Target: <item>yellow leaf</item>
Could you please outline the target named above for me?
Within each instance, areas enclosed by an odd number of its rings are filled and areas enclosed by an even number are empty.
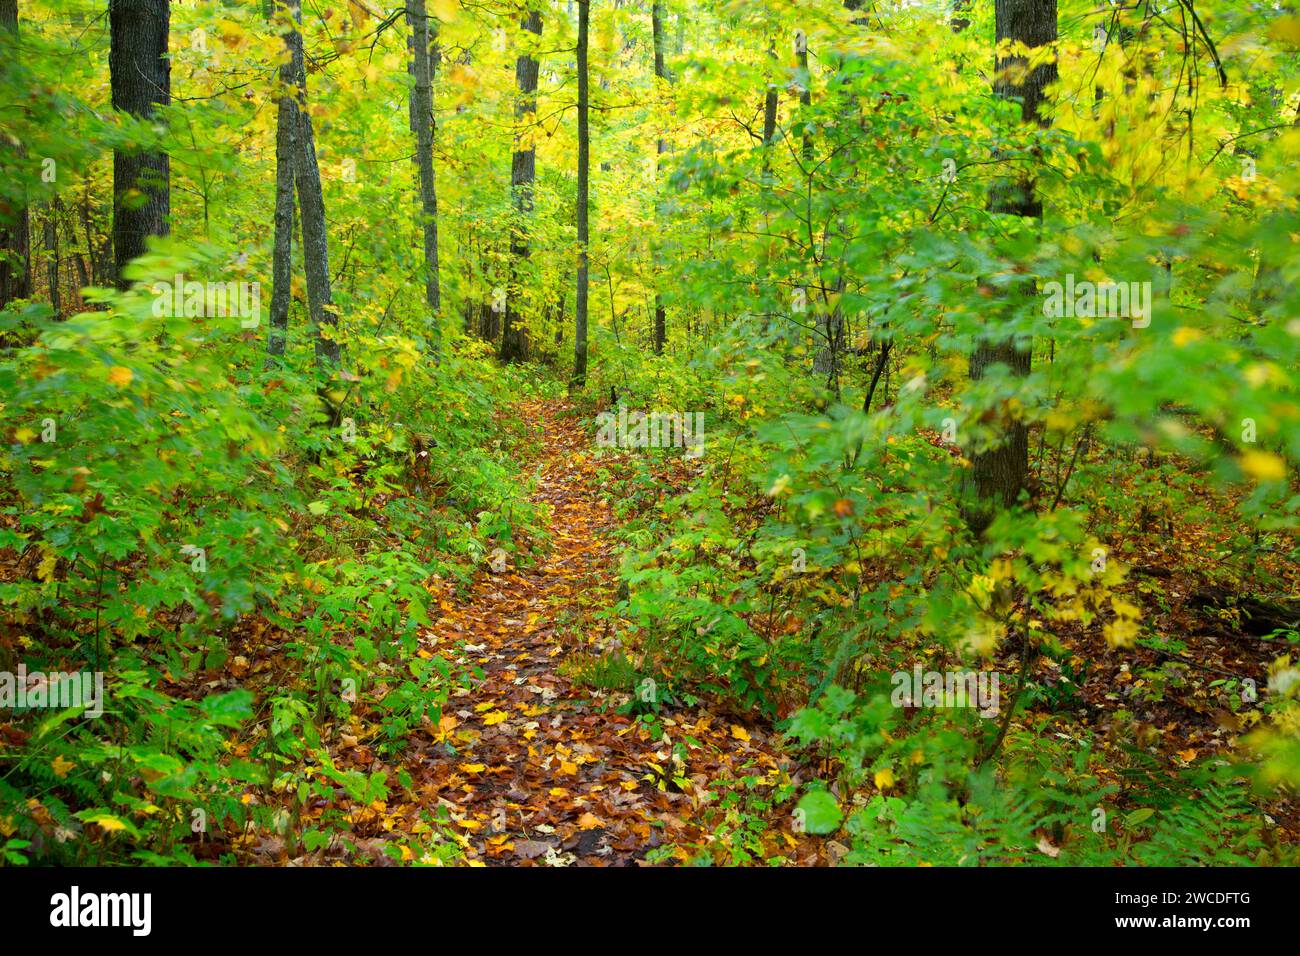
[[[500,723],[506,720],[508,715],[502,711],[494,711],[485,715],[484,720],[485,726],[492,726]]]
[[[31,429],[26,427],[22,427],[15,430],[15,439],[22,444],[28,444],[36,437],[36,433]]]
[[[1250,476],[1262,481],[1281,480],[1285,478],[1286,472],[1285,462],[1277,455],[1267,452],[1248,450],[1241,455],[1240,464],[1243,470]]]
[[[1123,618],[1137,619],[1141,616],[1140,609],[1134,605],[1116,596],[1112,596],[1111,603],[1116,614]]]
[[[784,474],[777,479],[769,490],[768,495],[772,497],[776,497],[784,493],[789,489],[791,482],[789,474]]]
[[[476,774],[483,772],[486,768],[486,765],[482,763],[465,763],[459,765],[461,770],[467,773]]]
[[[109,382],[115,386],[120,388],[125,387],[130,384],[133,379],[133,373],[130,369],[120,366],[114,366],[109,372],[107,377]]]
[[[60,778],[65,778],[70,770],[75,766],[75,763],[66,759],[61,754],[54,759],[51,766],[56,776]]]
[[[730,729],[732,738],[742,741],[747,742],[751,741],[750,734],[741,726],[733,724]]]
[[[1014,575],[1014,568],[1011,562],[1004,558],[999,558],[992,563],[988,577],[994,582],[999,582],[1012,579]]]
[[[1270,25],[1268,33],[1272,38],[1296,45],[1300,45],[1300,17],[1292,16],[1277,19]]]
[[[895,776],[890,768],[885,768],[876,772],[873,779],[876,787],[881,790],[887,790],[893,787],[895,783]]]
[[[565,774],[576,775],[578,768],[576,764],[568,761],[561,761],[560,766],[560,772]]]
[[[1138,634],[1138,627],[1133,620],[1126,618],[1120,618],[1104,627],[1104,636],[1107,644],[1114,648],[1126,648],[1133,644]]]
[[[43,581],[48,582],[53,580],[58,560],[57,554],[42,544],[41,549],[43,556],[41,561],[38,566],[37,571],[38,578]]]

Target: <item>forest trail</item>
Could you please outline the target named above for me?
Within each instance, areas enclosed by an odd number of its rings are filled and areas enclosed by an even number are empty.
[[[703,706],[660,713],[663,736],[656,740],[635,718],[618,714],[610,697],[577,685],[561,673],[563,661],[576,652],[598,650],[603,635],[562,625],[573,616],[583,623],[614,602],[617,584],[612,528],[615,520],[596,480],[590,437],[563,402],[533,401],[519,408],[523,419],[541,424],[545,437],[540,457],[524,466],[539,475],[533,499],[551,507],[552,549],[534,568],[508,567],[503,573],[481,572],[464,598],[441,602],[442,612],[422,639],[423,646],[466,668],[481,668],[483,677],[448,700],[436,743],[407,762],[416,787],[445,807],[460,828],[469,862],[551,865],[634,865],[656,848],[707,843],[706,821],[720,816],[710,805],[717,795],[709,793],[717,779],[750,775],[775,784],[783,777],[771,728],[737,725]],[[674,743],[685,744],[683,762],[674,764]],[[788,853],[799,841],[780,827]],[[661,850],[661,855],[685,859],[685,851]]]

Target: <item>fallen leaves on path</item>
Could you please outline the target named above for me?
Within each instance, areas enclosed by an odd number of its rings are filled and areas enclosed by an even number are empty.
[[[546,437],[537,467],[538,485],[534,498],[550,507],[553,550],[535,567],[482,572],[465,598],[440,600],[441,613],[421,639],[426,648],[483,675],[451,698],[434,733],[407,752],[405,762],[417,794],[446,808],[459,828],[469,861],[489,864],[628,865],[643,862],[647,852],[664,846],[660,859],[687,859],[686,846],[700,846],[710,841],[699,815],[713,798],[713,782],[742,775],[778,782],[784,775],[772,729],[742,726],[702,707],[663,715],[663,736],[656,740],[637,721],[593,700],[593,692],[573,685],[558,669],[568,655],[596,648],[604,635],[558,627],[557,620],[588,620],[591,611],[614,603],[616,587],[610,509],[602,499],[584,430],[560,405],[535,401],[521,409],[525,419],[539,422]],[[804,838],[785,835],[779,850],[788,855]]]

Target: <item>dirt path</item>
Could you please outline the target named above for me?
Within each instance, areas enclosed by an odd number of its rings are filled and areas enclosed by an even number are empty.
[[[438,740],[406,764],[420,789],[448,809],[464,837],[469,860],[490,864],[581,865],[631,865],[661,846],[651,860],[684,859],[688,854],[666,847],[709,843],[706,831],[725,816],[717,807],[717,780],[746,774],[775,784],[780,776],[769,729],[736,725],[702,707],[661,714],[664,736],[657,740],[634,720],[592,699],[600,693],[575,685],[560,673],[562,661],[577,650],[593,650],[601,635],[590,624],[592,612],[613,603],[617,585],[611,515],[588,455],[590,438],[559,402],[531,402],[521,409],[524,419],[542,424],[546,438],[540,459],[530,465],[541,470],[534,500],[550,505],[553,548],[538,567],[481,573],[464,600],[446,602],[423,642],[428,649],[468,668],[482,668],[482,678],[447,702]],[[684,761],[674,765],[673,743],[685,744]],[[570,627],[575,618],[589,626]]]

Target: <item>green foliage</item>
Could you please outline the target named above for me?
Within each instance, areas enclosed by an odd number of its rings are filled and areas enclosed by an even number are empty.
[[[153,862],[198,863],[247,827],[288,833],[280,794],[326,785],[324,727],[363,715],[377,723],[383,750],[397,750],[432,720],[459,677],[443,659],[420,652],[419,631],[429,624],[430,578],[462,583],[492,546],[522,548],[536,513],[511,481],[503,451],[483,445],[500,388],[482,359],[452,355],[445,362],[455,378],[428,375],[407,339],[376,340],[364,353],[375,373],[344,387],[341,401],[357,417],[331,429],[311,372],[297,365],[264,368],[259,346],[225,320],[154,314],[150,284],[215,268],[216,251],[173,246],[132,266],[138,283],[129,292],[97,291],[98,308],[57,322],[37,308],[3,314],[3,333],[25,343],[0,360],[0,386],[10,438],[0,462],[8,486],[0,542],[21,572],[0,585],[8,626],[22,637],[0,650],[4,670],[104,672],[105,715],[21,713],[15,726],[26,742],[0,782],[0,815],[11,861],[105,862],[126,855]],[[256,617],[285,632],[283,648],[298,675],[281,688],[254,683],[226,693],[204,693],[200,675],[223,671],[249,649],[247,622]],[[348,843],[346,814],[316,822],[298,847],[307,853]],[[388,792],[346,777],[335,780],[356,800],[381,799]],[[402,858],[444,854],[436,841]],[[263,731],[253,717],[270,712]]]

